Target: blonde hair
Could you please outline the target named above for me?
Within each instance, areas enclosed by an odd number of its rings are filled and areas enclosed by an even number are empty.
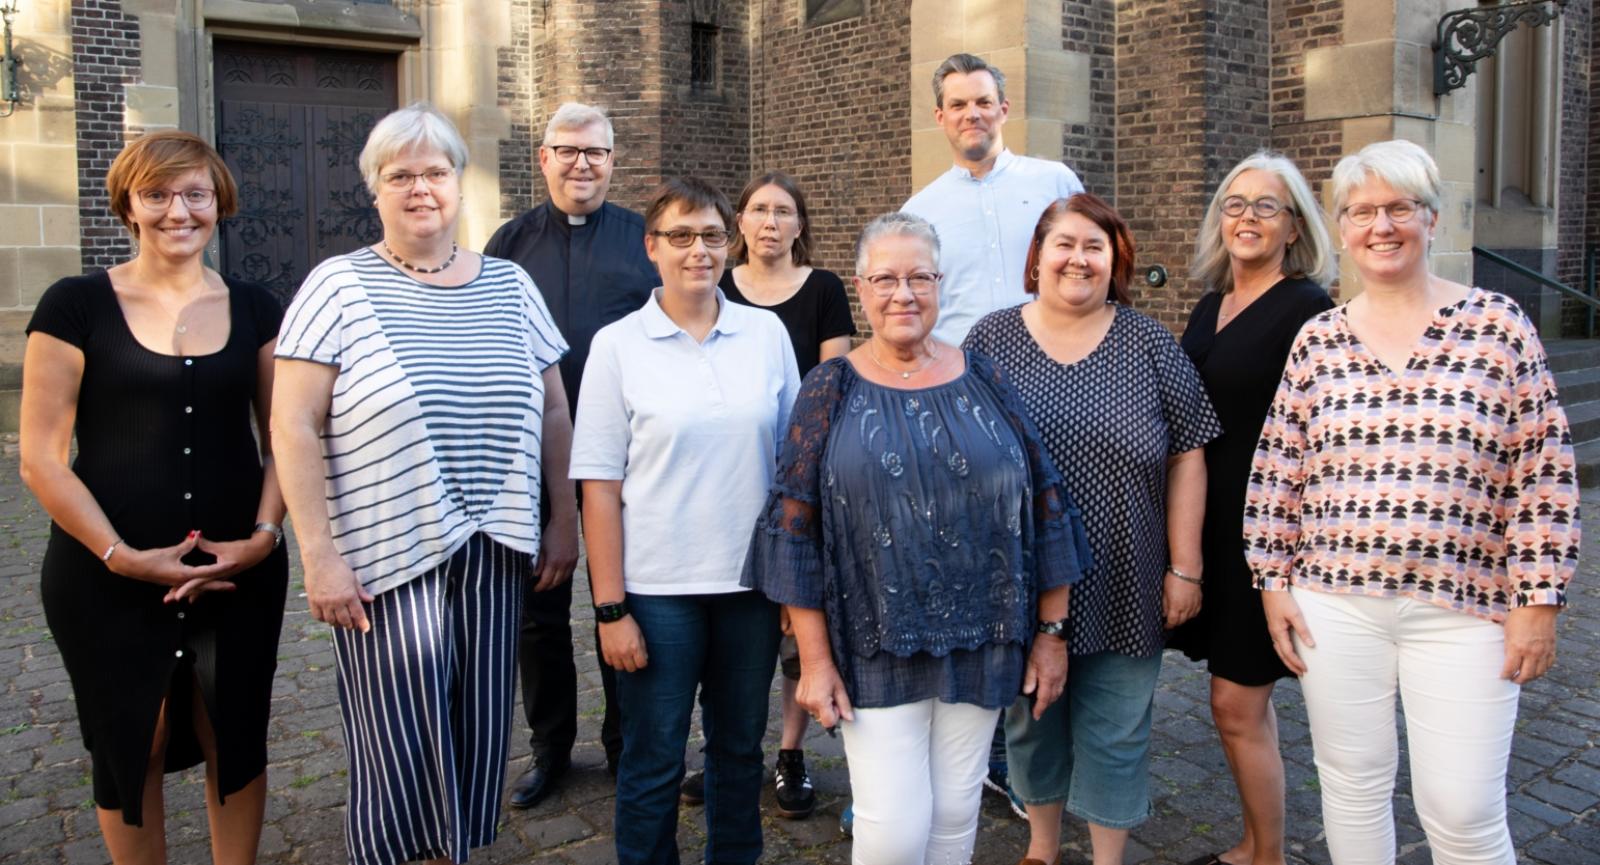
[[[1245,171],[1258,170],[1272,174],[1284,185],[1290,199],[1286,204],[1299,236],[1285,251],[1282,270],[1286,276],[1307,278],[1323,286],[1329,285],[1337,275],[1337,261],[1333,253],[1332,239],[1309,185],[1293,162],[1279,153],[1262,149],[1241,161],[1224,177],[1213,195],[1202,222],[1190,268],[1190,277],[1209,289],[1225,294],[1233,289],[1231,264],[1222,236],[1220,207],[1233,182]]]
[[[1355,154],[1344,157],[1335,167],[1331,177],[1335,217],[1340,216],[1351,192],[1358,186],[1373,178],[1380,180],[1397,191],[1414,196],[1434,215],[1438,214],[1442,205],[1442,184],[1437,164],[1424,148],[1410,141],[1397,139],[1368,144]]]

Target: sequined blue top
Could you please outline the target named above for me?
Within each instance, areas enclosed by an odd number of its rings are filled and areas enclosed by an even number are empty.
[[[824,610],[835,663],[855,706],[877,709],[931,698],[996,708],[1010,705],[1019,692],[1026,650],[1034,633],[1038,592],[1077,581],[1089,564],[1082,523],[1018,398],[990,360],[968,353],[966,373],[941,386],[901,390],[866,381],[845,358],[823,363],[807,376],[795,405],[772,492],[755,530],[741,583],[782,604]]]

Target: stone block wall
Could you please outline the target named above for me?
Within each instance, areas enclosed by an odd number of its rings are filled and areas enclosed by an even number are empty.
[[[815,264],[848,278],[854,272],[853,244],[862,226],[875,215],[899,209],[911,192],[910,102],[906,93],[910,46],[910,0],[885,0],[868,4],[866,15],[811,27],[800,20],[803,4],[786,0],[761,0],[751,50],[751,172],[779,169],[794,175],[807,198],[816,245]],[[853,300],[858,328],[866,324]]]
[[[1272,135],[1270,146],[1294,160],[1312,187],[1313,192],[1320,195],[1333,167],[1343,155],[1343,139],[1340,122],[1336,120],[1307,120],[1305,108],[1306,53],[1315,48],[1336,46],[1342,43],[1344,0],[1287,0],[1271,3],[1271,101]]]
[[[0,119],[0,309],[31,307],[46,287],[58,277],[79,271],[78,174],[75,152],[74,81],[72,71],[71,5],[65,0],[23,3],[13,25],[13,47],[22,62],[17,76],[21,101],[13,107],[0,106],[11,114]]]

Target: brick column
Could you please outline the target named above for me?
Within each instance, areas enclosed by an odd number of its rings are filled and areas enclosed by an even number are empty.
[[[137,82],[139,33],[137,20],[124,14],[120,0],[72,0],[71,23],[74,91],[76,100],[77,187],[83,270],[104,269],[131,256],[131,241],[118,220],[111,214],[103,182],[112,161],[125,144],[126,87]]]
[[[1260,5],[1242,0],[1169,0],[1163,3],[1120,3],[1117,14],[1116,121],[1117,158],[1116,204],[1134,231],[1139,266],[1159,263],[1166,267],[1172,280],[1162,289],[1135,283],[1134,296],[1139,308],[1178,330],[1204,287],[1187,281],[1187,264],[1193,252],[1194,235],[1217,182],[1237,161],[1271,142],[1268,110],[1270,42],[1267,19],[1261,15]]]

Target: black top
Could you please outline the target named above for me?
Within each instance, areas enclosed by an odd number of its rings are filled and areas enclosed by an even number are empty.
[[[1261,685],[1290,674],[1271,647],[1258,592],[1253,589],[1242,542],[1244,504],[1252,462],[1265,418],[1276,393],[1291,345],[1305,320],[1334,305],[1325,290],[1305,278],[1287,278],[1276,283],[1218,332],[1217,319],[1223,295],[1214,291],[1203,296],[1193,310],[1180,343],[1199,371],[1225,432],[1206,446],[1207,498],[1203,538],[1205,570],[1201,614],[1175,631],[1168,643],[1197,660],[1207,659],[1211,673],[1242,685]]]
[[[217,541],[248,539],[255,525],[263,476],[252,420],[259,379],[258,351],[276,337],[282,313],[278,301],[260,286],[228,282],[230,331],[223,349],[208,355],[182,356],[157,353],[139,343],[128,326],[106,272],[60,280],[41,297],[27,330],[50,335],[81,349],[85,358],[74,425],[79,451],[72,467],[126,544],[138,549],[180,544],[192,528]],[[72,682],[86,745],[93,754],[95,801],[105,808],[122,808],[127,822],[141,820],[141,790],[159,706],[169,687],[178,700],[187,700],[191,665],[217,734],[223,794],[236,792],[265,768],[266,729],[287,575],[286,558],[281,548],[255,567],[232,577],[238,591],[205,594],[196,603],[162,604],[165,587],[112,574],[99,557],[54,524],[41,571],[45,613]],[[186,711],[173,711],[167,770],[192,766],[202,758]]]
[[[1081,512],[1095,563],[1071,592],[1069,651],[1076,656],[1110,651],[1134,657],[1150,657],[1164,646],[1164,622],[1161,605],[1165,571],[1169,563],[1166,514],[1168,458],[1204,445],[1221,431],[1197,373],[1169,332],[1156,321],[1127,307],[1117,306],[1113,322],[1097,347],[1079,361],[1063,365],[1046,354],[1028,330],[1019,305],[988,314],[970,330],[964,347],[991,357],[1011,380]]]
[[[844,285],[840,278],[830,271],[814,269],[794,295],[776,305],[764,306],[753,303],[739,291],[730,267],[720,280],[720,286],[729,300],[738,303],[768,309],[780,318],[788,332],[802,378],[820,362],[820,346],[823,341],[840,336],[854,336],[856,331]]]
[[[661,279],[645,252],[643,218],[637,213],[607,202],[588,216],[583,225],[570,225],[568,216],[548,201],[505,223],[483,248],[483,254],[513,261],[529,273],[570,349],[559,364],[569,406],[575,416],[582,374],[595,332],[641,307]]]

